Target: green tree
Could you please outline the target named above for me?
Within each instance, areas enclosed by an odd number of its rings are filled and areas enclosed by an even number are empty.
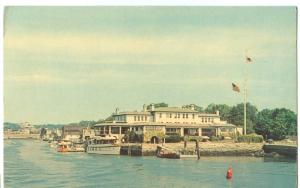
[[[277,108],[273,110],[265,109],[258,113],[256,123],[255,130],[258,134],[262,134],[265,138],[271,138],[277,140],[283,139],[284,138],[289,135],[296,135],[297,133],[297,117],[295,113],[293,111],[283,108],[279,109]]]
[[[228,122],[233,124],[242,126],[244,123],[244,105],[245,104],[241,103],[234,106],[233,106],[231,110],[228,118]],[[246,106],[247,112],[246,110],[246,115],[247,131],[246,129],[247,134],[253,133],[254,131],[255,124],[256,122],[257,108],[249,103],[247,103]]]
[[[155,108],[162,107],[168,107],[168,104],[163,102],[159,103],[151,103],[155,105],[154,106]],[[150,108],[151,108],[151,104],[147,106],[148,111]]]
[[[216,104],[218,105],[211,103],[213,104],[209,104],[205,110],[206,113],[216,113],[217,109],[219,111],[221,120],[225,121],[229,121],[230,115],[230,114],[232,107],[229,106],[225,104]]]

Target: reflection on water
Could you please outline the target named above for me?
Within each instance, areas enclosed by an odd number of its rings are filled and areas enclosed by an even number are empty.
[[[203,157],[199,160],[175,160],[161,159],[154,157],[103,156],[101,155],[92,155],[84,153],[58,153],[46,143],[32,140],[5,140],[4,145],[4,159],[5,181],[5,187],[88,187],[171,187],[175,188],[180,187],[267,187],[296,187],[297,171],[296,161],[284,158],[277,159],[267,158],[245,157]],[[228,181],[225,177],[226,171],[230,165],[233,169],[233,179]]]

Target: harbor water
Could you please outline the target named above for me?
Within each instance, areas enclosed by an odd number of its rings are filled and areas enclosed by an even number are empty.
[[[201,157],[200,161],[193,159],[184,160],[174,159],[164,159],[153,157],[106,156],[94,154],[80,153],[58,153],[54,148],[50,148],[48,142],[34,140],[9,139],[4,141],[4,183],[5,187],[27,188],[56,187],[65,187],[69,188],[86,187],[134,187],[138,188],[157,187],[170,187],[174,188],[189,187],[217,188],[224,187],[249,187],[292,188],[297,187],[297,160],[282,158],[231,157]],[[230,180],[225,179],[227,168],[232,165],[233,173],[233,178]]]

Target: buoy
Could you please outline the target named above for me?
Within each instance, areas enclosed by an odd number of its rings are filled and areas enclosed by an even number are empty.
[[[233,175],[232,169],[230,166],[227,171],[226,177],[227,179],[231,179]]]

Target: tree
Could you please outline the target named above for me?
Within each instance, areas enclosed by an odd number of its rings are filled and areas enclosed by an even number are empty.
[[[162,107],[168,107],[168,104],[163,102],[159,103],[155,103],[154,106],[155,108]],[[151,108],[151,104],[147,106],[148,111],[150,108]],[[152,102],[152,104],[153,104],[153,103]]]
[[[230,112],[232,108],[232,107],[229,106],[225,104],[218,104],[216,105],[212,103],[213,104],[209,104],[205,110],[206,113],[216,113],[217,109],[219,111],[221,120],[226,121],[228,121],[230,117]]]
[[[198,112],[204,112],[204,111],[203,107],[193,104],[189,104],[190,105],[183,105],[182,108],[189,108],[187,109],[191,108],[192,105],[194,106],[194,110]]]
[[[257,114],[257,118],[256,123],[255,130],[258,134],[262,134],[265,138],[273,138],[271,139],[279,140],[284,138],[288,135],[296,135],[297,133],[297,119],[296,115],[293,111],[283,108],[279,109],[277,108],[272,110],[266,109],[263,110]]]
[[[241,103],[231,108],[228,119],[228,122],[233,124],[242,126],[244,123],[244,105],[245,104]],[[256,122],[257,108],[249,103],[247,103],[246,106],[247,112],[246,110],[246,115],[247,131],[246,129],[247,134],[253,133],[254,131],[255,124]]]

